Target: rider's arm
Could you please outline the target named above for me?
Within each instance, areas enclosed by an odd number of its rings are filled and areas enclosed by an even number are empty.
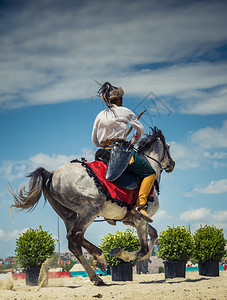
[[[92,137],[91,137],[93,144],[97,147],[101,147],[101,146],[98,141],[97,136],[97,117],[96,119],[93,126]]]
[[[128,122],[136,131],[136,133],[135,133],[130,141],[131,144],[135,145],[140,139],[143,136],[144,132],[144,128],[142,124],[138,121],[135,115],[132,111],[129,110],[128,118]]]

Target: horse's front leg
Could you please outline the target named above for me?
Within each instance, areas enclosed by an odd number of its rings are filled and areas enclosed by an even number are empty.
[[[148,229],[148,223],[142,219],[141,220],[135,219],[134,220],[134,224],[137,231],[137,233],[140,245],[140,249],[137,251],[131,251],[133,252],[126,251],[120,248],[115,248],[111,250],[110,255],[117,257],[125,261],[140,260],[144,259],[145,255],[149,252],[148,241],[147,243]]]

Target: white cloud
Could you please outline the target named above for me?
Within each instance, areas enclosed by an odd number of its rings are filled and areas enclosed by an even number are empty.
[[[182,169],[195,168],[199,166],[200,164],[199,155],[200,157],[200,152],[196,149],[192,149],[191,146],[183,143],[182,144],[174,142],[172,142],[170,143],[171,149],[171,156],[173,157],[176,164],[175,167],[177,169]]]
[[[171,217],[168,212],[164,210],[158,210],[157,212],[153,217],[153,218],[156,222],[170,220],[172,219],[172,215]]]
[[[227,210],[223,211],[214,211],[213,214],[213,220],[215,220],[215,222],[225,222],[226,224],[227,220]]]
[[[182,101],[182,103],[181,112],[187,114],[197,114],[204,115],[211,114],[226,113],[227,111],[227,90],[226,86],[221,86],[211,91],[199,90],[193,90],[191,89],[190,91],[181,93],[179,97]],[[214,85],[207,84],[211,87]],[[199,80],[199,78],[195,79]]]
[[[227,193],[227,179],[221,179],[223,180],[215,181],[211,181],[211,182],[208,186],[204,188],[200,187],[195,187],[192,192],[192,193],[209,194],[222,194]]]
[[[199,130],[191,135],[191,141],[192,143],[197,145],[202,149],[210,149],[215,148],[213,149],[223,148],[227,148],[227,120],[223,122],[223,126],[220,128],[215,128],[207,127]]]
[[[204,152],[203,154],[204,158],[211,159],[226,159],[227,157],[227,153],[222,151],[218,152],[216,152],[212,154],[208,152]]]
[[[87,161],[91,161],[94,157],[94,151],[89,149],[82,149],[80,155],[72,155],[68,156],[60,154],[54,154],[50,155],[43,153],[39,153],[31,157],[27,160],[17,161],[9,160],[3,161],[3,165],[0,168],[0,174],[4,176],[7,180],[11,182],[16,179],[23,178],[29,173],[39,167],[43,167],[51,171],[56,169],[63,165],[70,163],[70,161],[75,159],[79,159],[83,157],[87,159]]]
[[[30,170],[31,169],[35,169],[41,166],[51,171],[52,171],[63,165],[64,165],[70,162],[75,156],[73,155],[69,156],[58,154],[59,155],[53,154],[51,156],[47,154],[41,153],[39,153],[29,158],[28,162]]]
[[[3,161],[2,165],[0,168],[0,174],[2,174],[7,180],[12,181],[18,178],[20,178],[24,176],[26,174],[27,170],[27,162],[25,161],[21,161],[5,160],[7,161]]]
[[[180,214],[180,220],[185,223],[190,225],[191,230],[193,231],[197,230],[200,226],[209,225],[214,225],[218,228],[224,230],[224,233],[226,237],[227,231],[227,210],[221,210],[213,211],[210,209],[204,207],[200,207],[202,208],[188,210]]]
[[[188,224],[194,224],[198,226],[198,224],[215,224],[216,226],[220,226],[220,228],[226,228],[227,230],[227,210],[223,210],[213,211],[210,209],[203,207],[201,207],[201,208],[189,210],[184,212],[180,214],[180,220],[183,221]]]
[[[19,231],[19,230],[16,229],[12,231],[7,232],[2,229],[0,229],[0,240],[5,241],[15,240],[15,239],[19,237],[19,234],[24,233],[27,229],[28,228],[24,228],[24,229]]]
[[[211,165],[215,168],[220,167],[226,167],[225,160],[227,156],[227,153],[222,150],[227,148],[227,138],[226,140],[227,132],[227,121],[224,121],[221,128],[214,128],[208,127],[200,129],[198,131],[190,133],[186,142],[181,143],[171,142],[171,154],[176,162],[176,168],[181,169],[196,168],[202,165]]]
[[[214,113],[227,112],[226,101],[226,89],[222,88],[227,84],[227,70],[225,61],[215,62],[217,57],[220,61],[216,48],[222,45],[226,39],[226,3],[217,1],[215,3],[191,1],[190,4],[177,1],[163,1],[157,5],[156,1],[113,1],[105,5],[100,1],[84,1],[79,4],[74,1],[69,1],[65,4],[58,0],[29,2],[21,0],[19,5],[4,6],[3,10],[6,17],[1,20],[5,30],[1,32],[0,57],[0,76],[2,85],[0,103],[1,109],[41,104],[54,103],[89,98],[97,91],[97,85],[91,81],[93,77],[102,82],[107,80],[123,86],[128,96],[145,96],[151,89],[161,96],[177,97],[181,103],[180,111],[190,113]],[[213,88],[217,86],[223,86],[217,92],[208,96],[203,90]],[[165,68],[161,67],[156,70],[149,66],[154,63],[167,64]],[[207,62],[200,62],[200,57],[205,57],[213,58],[213,63]]]
[[[203,221],[208,218],[211,214],[211,211],[208,209],[204,207],[201,207],[203,208],[188,210],[190,211],[186,211],[180,214],[180,219],[185,222],[188,223],[198,221]]]

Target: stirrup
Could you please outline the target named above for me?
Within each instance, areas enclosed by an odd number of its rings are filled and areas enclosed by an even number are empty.
[[[145,207],[143,206],[139,206],[135,208],[135,216],[138,220],[142,220],[140,219],[142,218],[146,221],[150,223],[154,222],[153,221],[150,217],[145,215],[140,212],[141,209],[143,208],[145,211]]]
[[[111,225],[115,226],[116,225],[116,221],[112,219],[106,219],[105,217],[105,221],[106,221]]]

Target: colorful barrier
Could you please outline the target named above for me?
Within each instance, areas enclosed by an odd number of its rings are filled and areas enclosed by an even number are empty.
[[[71,273],[71,277],[81,276],[84,277],[88,277],[87,273],[84,271],[71,271],[73,272],[69,272]],[[100,276],[105,276],[108,275],[100,270],[95,270],[96,274],[98,274]]]
[[[63,272],[48,272],[48,278],[52,279],[53,278],[64,278],[69,277],[67,278],[71,277],[71,275],[69,271],[65,271]],[[13,272],[12,277],[14,280],[25,279],[25,273],[14,273]]]
[[[54,278],[62,278],[71,277],[71,273],[68,271],[64,271],[62,272],[48,272],[48,277],[49,279]]]
[[[88,277],[87,273],[84,271],[71,271],[73,272],[68,271],[64,271],[62,272],[49,272],[48,274],[48,278],[52,279],[55,278],[66,278],[80,276],[84,277]],[[25,279],[25,273],[13,273],[11,277],[15,280]],[[198,267],[186,267],[186,271],[198,271]],[[100,276],[105,276],[108,275],[100,270],[95,270],[96,273]],[[220,271],[227,270],[227,266],[220,266],[219,269]]]
[[[186,271],[198,271],[198,267],[186,267]],[[219,269],[220,271],[227,270],[227,266],[219,266]]]
[[[25,279],[25,273],[12,273],[12,277],[14,280]]]
[[[74,271],[72,272],[68,271],[65,271],[61,272],[48,272],[48,277],[49,279],[60,278],[66,278],[75,277],[77,276],[88,277],[87,273],[84,271]],[[12,277],[14,280],[25,279],[25,273],[14,273],[13,272]],[[95,270],[96,273],[101,276],[106,276],[106,273],[105,273],[100,270]]]

